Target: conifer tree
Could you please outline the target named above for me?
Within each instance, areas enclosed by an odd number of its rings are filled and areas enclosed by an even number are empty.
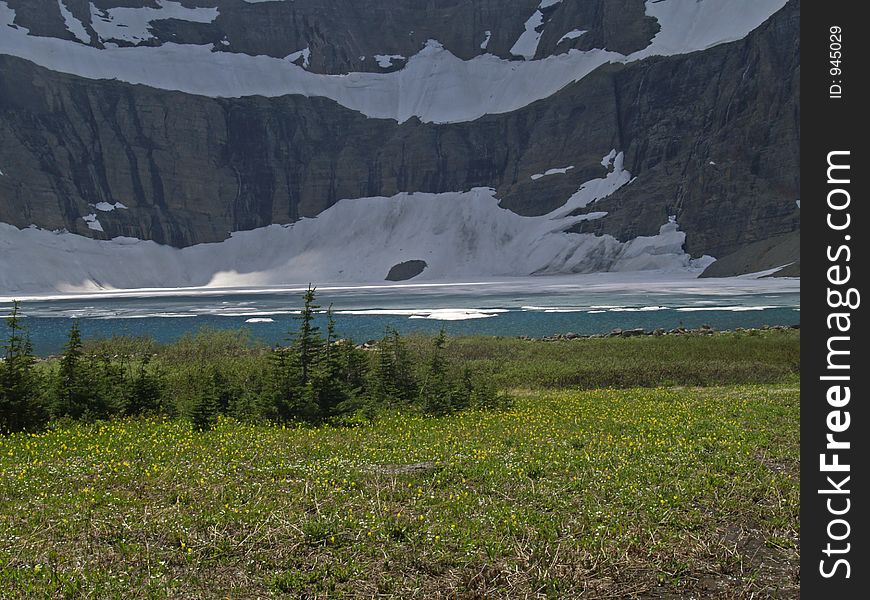
[[[113,360],[108,353],[103,352],[97,355],[93,355],[85,359],[89,362],[94,378],[94,393],[97,399],[98,409],[103,411],[104,417],[122,413],[127,403],[126,395],[129,390],[126,385],[123,366]]]
[[[346,339],[344,340],[339,340],[336,344],[343,370],[343,381],[351,396],[358,398],[363,397],[370,368],[369,359],[365,351],[357,348],[351,340]]]
[[[348,408],[346,403],[350,398],[349,391],[345,384],[345,376],[340,349],[335,336],[335,324],[331,305],[327,312],[327,335],[319,363],[315,365],[312,381],[314,394],[316,398],[319,419],[325,419],[335,416]]]
[[[463,370],[460,378],[451,386],[450,395],[450,410],[462,410],[468,408],[472,402],[474,394],[474,385],[470,369],[466,366]]]
[[[2,347],[4,360],[0,364],[0,433],[37,428],[44,424],[47,416],[39,397],[39,381],[34,369],[35,360],[31,341],[25,327],[19,319],[20,302],[14,301],[10,315],[6,318],[7,338]]]
[[[278,345],[273,348],[270,354],[270,370],[268,399],[263,411],[266,418],[279,421],[288,420],[291,416],[288,409],[289,399],[293,394],[291,375],[289,371],[290,353],[288,348]]]
[[[297,353],[299,358],[300,373],[303,385],[308,385],[313,366],[320,360],[323,349],[323,341],[320,335],[319,327],[314,324],[315,315],[320,306],[315,303],[315,293],[316,289],[309,284],[308,288],[303,297],[304,301],[303,310],[297,318],[300,322],[299,330],[296,335],[293,347]]]
[[[219,372],[215,369],[210,377],[207,378],[199,392],[190,415],[192,424],[195,430],[204,431],[210,430],[217,421],[218,416],[220,412],[220,400],[221,388],[219,387],[222,383]]]
[[[446,335],[443,328],[433,342],[433,351],[421,390],[421,401],[424,412],[437,416],[445,415],[452,411],[451,391],[448,379],[447,365],[443,355],[443,350],[446,344]]]
[[[383,338],[377,346],[378,359],[374,373],[372,393],[378,403],[390,406],[398,406],[412,402],[417,396],[419,392],[417,381],[414,372],[413,364],[404,341],[397,330],[388,327]]]
[[[291,348],[277,346],[272,354],[272,382],[271,405],[267,411],[268,417],[281,421],[296,419],[309,420],[314,419],[320,414],[318,395],[318,390],[322,381],[320,366],[324,353],[324,342],[320,334],[319,328],[314,322],[317,309],[321,307],[315,303],[315,288],[310,285],[303,297],[304,302],[302,312],[296,318],[299,323],[298,331],[290,333]]]
[[[155,412],[159,409],[161,396],[161,382],[158,374],[149,369],[150,358],[146,353],[136,367],[129,383],[129,390],[127,394],[127,405],[124,412],[129,415],[137,415]]]
[[[61,417],[69,417],[75,419],[82,419],[89,410],[89,406],[92,395],[87,377],[83,356],[81,335],[78,320],[74,319],[68,335],[68,340],[65,346],[54,387],[54,415]]]

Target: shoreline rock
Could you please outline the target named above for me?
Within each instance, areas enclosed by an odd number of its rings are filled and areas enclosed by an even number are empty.
[[[800,329],[800,323],[792,325],[763,325],[759,327],[751,328],[737,327],[733,329],[718,330],[707,324],[694,328],[678,327],[667,330],[662,328],[650,330],[639,328],[624,330],[620,328],[615,328],[607,333],[579,334],[572,332],[557,334],[535,338],[524,335],[516,338],[527,341],[561,341],[583,339],[593,339],[621,337],[625,338],[646,336],[650,337],[696,335],[712,335],[724,333],[751,333],[763,331],[782,331],[796,329]]]

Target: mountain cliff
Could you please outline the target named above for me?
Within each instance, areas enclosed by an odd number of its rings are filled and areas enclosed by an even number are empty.
[[[179,0],[0,0],[0,223],[0,249],[0,280],[10,289],[38,288],[48,282],[15,275],[10,257],[39,244],[50,263],[52,243],[71,235],[104,240],[103,251],[138,240],[179,249],[242,238],[256,246],[271,236],[269,226],[283,225],[285,254],[265,263],[216,264],[181,283],[208,284],[221,271],[271,272],[266,281],[294,280],[309,274],[299,257],[315,248],[326,265],[349,244],[378,263],[372,271],[351,265],[329,271],[340,280],[383,280],[402,261],[423,265],[408,272],[420,278],[654,268],[702,268],[717,258],[708,274],[726,275],[799,264],[799,2],[775,0],[513,0],[451,0],[405,4],[371,0]],[[127,287],[145,283],[82,267],[81,258],[67,256],[64,270],[78,273],[69,283]],[[421,249],[451,228],[459,228],[467,253],[454,255],[455,269]],[[475,202],[473,228],[455,218],[429,215],[428,201],[454,213]],[[390,238],[391,232],[418,223],[413,239]],[[670,256],[673,260],[633,261],[639,247],[652,256]],[[380,210],[363,229],[361,213]],[[471,258],[486,247],[497,259]],[[331,222],[332,233],[308,221]],[[56,250],[79,245],[66,239]],[[376,259],[366,244],[382,248]]]

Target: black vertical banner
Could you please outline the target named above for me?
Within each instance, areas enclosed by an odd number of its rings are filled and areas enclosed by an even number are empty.
[[[870,175],[866,141],[870,104],[867,92],[866,25],[858,14],[864,3],[843,0],[803,1],[801,9],[801,253],[802,257],[801,460],[801,591],[804,598],[866,598],[870,587],[870,532],[867,527],[867,513],[870,508],[870,473],[867,468],[870,427],[867,405],[870,368],[866,353],[859,352],[868,334],[863,302],[870,302],[870,297],[862,297],[870,274],[865,241],[870,224],[866,208],[867,179]]]

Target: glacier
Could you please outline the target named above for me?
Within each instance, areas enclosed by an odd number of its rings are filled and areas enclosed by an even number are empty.
[[[67,292],[136,288],[207,287],[232,288],[320,281],[359,283],[382,282],[393,265],[407,260],[423,260],[427,266],[414,282],[577,273],[647,271],[697,274],[714,260],[711,256],[693,260],[682,248],[686,237],[673,218],[662,224],[659,233],[622,242],[609,235],[566,233],[566,229],[581,221],[606,216],[602,211],[572,216],[573,211],[593,204],[631,181],[631,174],[624,169],[622,153],[610,152],[606,176],[585,182],[562,207],[542,216],[524,217],[500,207],[495,191],[488,187],[448,193],[400,193],[394,196],[343,199],[314,218],[306,218],[289,225],[275,225],[234,233],[223,242],[200,244],[180,249],[134,238],[118,237],[111,240],[96,240],[65,232],[53,232],[33,227],[22,230],[0,223],[0,288],[8,293]]]

